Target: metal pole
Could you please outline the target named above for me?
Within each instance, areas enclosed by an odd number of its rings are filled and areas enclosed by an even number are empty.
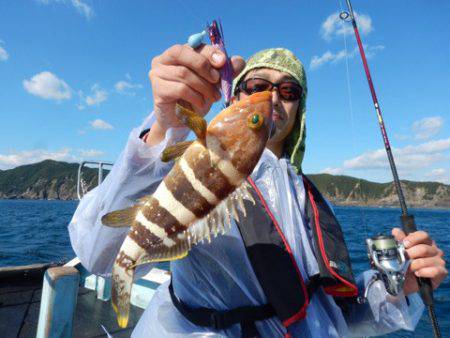
[[[346,0],[349,12],[344,12],[339,16],[344,20],[350,16],[351,21],[359,49],[363,65],[370,90],[375,110],[377,115],[380,128],[393,177],[400,205],[402,211],[401,220],[403,228],[406,234],[417,231],[417,229],[413,215],[409,215],[397,170],[389,141],[378,100],[373,83],[363,45],[361,39],[350,0]],[[434,334],[437,338],[442,337],[434,310],[433,292],[430,278],[417,278],[421,296],[424,303],[428,308]]]

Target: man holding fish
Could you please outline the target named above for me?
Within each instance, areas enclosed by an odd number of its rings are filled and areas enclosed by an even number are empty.
[[[260,51],[246,62],[238,56],[230,59],[235,76],[233,104],[222,112],[207,126],[202,117],[221,96],[217,85],[220,79],[219,69],[226,63],[225,54],[208,44],[196,49],[178,44],[153,59],[150,74],[154,100],[154,112],[141,127],[133,130],[124,151],[103,183],[83,198],[69,227],[73,247],[85,267],[93,273],[108,274],[113,270],[113,301],[121,327],[126,325],[131,281],[135,267],[139,275],[148,271],[154,261],[171,260],[172,282],[160,287],[133,332],[133,337],[240,336],[344,337],[381,334],[400,329],[413,330],[423,310],[414,275],[431,278],[437,288],[447,274],[442,252],[424,231],[405,236],[401,230],[394,228],[393,233],[406,247],[411,263],[402,294],[396,297],[389,295],[380,281],[373,283],[364,303],[355,296],[362,295],[372,272],[368,271],[354,280],[342,231],[328,204],[300,170],[305,149],[306,79],[302,64],[289,50],[279,48]],[[192,142],[184,141],[191,128],[198,138]]]

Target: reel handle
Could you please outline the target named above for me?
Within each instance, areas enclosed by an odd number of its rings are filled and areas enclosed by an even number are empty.
[[[434,302],[433,297],[433,291],[431,281],[429,278],[425,278],[417,277],[417,281],[419,286],[420,294],[423,301],[426,306],[432,306]],[[404,232],[407,234],[417,231],[417,228],[414,217],[413,215],[401,215],[401,221]]]

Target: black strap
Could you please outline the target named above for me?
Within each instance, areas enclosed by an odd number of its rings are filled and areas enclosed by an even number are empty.
[[[255,325],[255,321],[264,320],[275,316],[275,312],[273,308],[269,303],[261,306],[245,306],[236,308],[231,310],[219,311],[213,309],[201,307],[199,308],[192,308],[180,300],[174,293],[172,282],[169,286],[169,290],[172,301],[174,305],[181,314],[191,322],[196,325],[204,327],[211,327],[217,330],[221,330],[226,329],[235,324],[241,324],[242,338],[251,338],[260,336]]]
[[[251,338],[260,336],[255,325],[255,321],[268,319],[276,315],[274,308],[269,303],[261,306],[245,306],[236,308],[231,310],[221,311],[203,307],[193,308],[187,305],[176,296],[173,289],[172,282],[169,286],[170,295],[174,305],[181,314],[191,322],[196,325],[204,327],[211,327],[216,330],[221,330],[226,329],[235,324],[241,324],[242,338]],[[311,298],[313,294],[320,286],[320,275],[313,275],[309,280],[307,287],[309,298]]]
[[[310,300],[312,296],[321,285],[321,283],[320,274],[317,274],[310,277],[308,282],[307,285],[306,285],[309,298]]]

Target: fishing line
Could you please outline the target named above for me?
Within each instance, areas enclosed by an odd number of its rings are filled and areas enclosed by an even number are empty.
[[[343,38],[345,53],[346,76],[347,92],[348,101],[350,116],[351,125],[352,147],[353,153],[357,154],[356,153],[356,145],[355,127],[353,106],[352,95],[350,80],[349,61],[347,39],[347,34],[345,28],[343,30]],[[364,208],[360,208],[360,210],[363,226],[365,238],[369,238],[369,234],[366,216]],[[363,194],[362,182],[361,178],[358,178],[359,193],[362,199],[364,199],[365,204],[367,205],[367,200]],[[340,8],[340,12],[344,11],[341,0],[338,0]]]

